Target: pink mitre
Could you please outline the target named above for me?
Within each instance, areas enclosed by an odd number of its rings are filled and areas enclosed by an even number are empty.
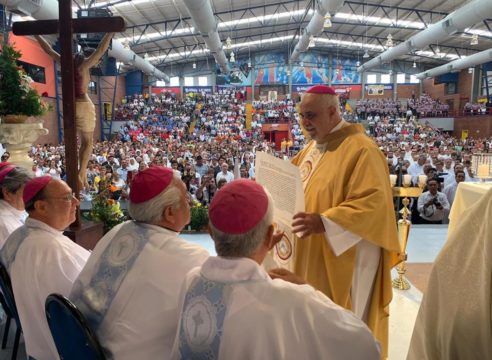
[[[218,191],[214,197],[209,208],[209,219],[212,225],[218,230],[224,233],[234,235],[246,233],[258,225],[265,215],[268,209],[268,197],[263,187],[254,181],[243,179],[239,179],[226,184],[223,188]]]
[[[305,92],[307,93],[318,94],[322,94],[337,95],[334,89],[334,88],[324,85],[316,85],[311,87]]]
[[[8,165],[3,167],[2,167],[0,171],[0,184],[8,174],[16,168],[15,166]]]

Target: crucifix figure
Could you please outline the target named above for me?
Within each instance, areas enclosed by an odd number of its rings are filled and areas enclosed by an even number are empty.
[[[78,69],[75,73],[73,53],[73,33],[121,32],[125,30],[125,24],[122,17],[99,17],[72,19],[72,0],[59,0],[59,20],[48,20],[17,22],[13,24],[13,34],[18,35],[45,35],[58,33],[59,37],[61,50],[59,56],[61,66],[62,80],[64,136],[67,182],[75,194],[79,195],[79,182],[76,131],[76,109],[76,76],[82,76]],[[112,35],[107,34],[103,40],[107,45],[103,43],[99,46],[103,54],[107,48]],[[88,150],[81,149],[81,152],[88,152],[89,156],[92,149],[92,135],[91,142],[87,144]],[[79,79],[79,91],[87,78]],[[97,49],[98,54],[93,54],[95,58],[100,54]],[[77,216],[76,226],[80,218]],[[84,164],[80,163],[81,171]]]
[[[102,40],[97,48],[91,55],[86,58],[83,52],[76,53],[74,57],[75,111],[75,121],[76,129],[79,134],[81,143],[79,151],[79,172],[78,179],[80,187],[88,189],[89,185],[87,179],[87,166],[93,147],[93,136],[95,127],[96,119],[95,107],[87,93],[87,91],[90,81],[90,69],[96,65],[109,47],[111,39],[114,33],[107,33]],[[50,45],[45,39],[38,35],[34,35],[36,39],[45,52],[58,63],[60,63],[60,56]]]

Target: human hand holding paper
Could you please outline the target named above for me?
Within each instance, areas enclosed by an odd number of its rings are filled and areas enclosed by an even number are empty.
[[[315,213],[297,212],[293,217],[292,228],[292,232],[297,234],[301,238],[314,234],[320,233],[324,233],[325,229],[320,214]]]

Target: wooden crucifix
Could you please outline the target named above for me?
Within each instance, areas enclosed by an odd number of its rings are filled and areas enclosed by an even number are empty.
[[[72,19],[72,0],[59,0],[59,20],[46,20],[19,22],[13,23],[13,33],[20,36],[33,35],[38,35],[59,34],[60,44],[61,49],[60,54],[60,59],[62,79],[63,109],[64,140],[65,146],[65,155],[67,182],[75,194],[79,195],[78,158],[75,118],[75,86],[73,52],[73,33],[122,32],[125,28],[125,23],[122,17],[92,17],[77,19]],[[78,213],[76,222],[71,225],[80,226],[80,217]]]

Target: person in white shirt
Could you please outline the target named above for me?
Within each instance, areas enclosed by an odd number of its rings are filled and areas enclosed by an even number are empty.
[[[422,222],[426,224],[441,224],[447,212],[449,212],[450,206],[448,201],[446,195],[438,191],[438,180],[435,178],[429,178],[427,181],[427,186],[429,190],[421,194],[418,199],[417,208]]]
[[[465,172],[463,171],[457,171],[455,177],[455,182],[450,184],[444,188],[443,192],[446,196],[451,208],[454,201],[455,196],[457,188],[459,183],[465,181]]]
[[[280,279],[272,280],[261,264],[266,255],[284,234],[275,231],[273,221],[273,200],[262,186],[251,180],[240,179],[227,184],[215,196],[209,209],[209,231],[214,241],[218,257],[211,257],[199,268],[192,270],[187,276],[180,295],[180,319],[171,359],[197,359],[201,358],[270,360],[279,359],[354,359],[380,360],[379,348],[368,327],[352,313],[335,304],[326,296],[308,285],[293,284]]]
[[[149,359],[168,358],[171,350],[178,321],[177,302],[180,287],[187,272],[194,267],[201,265],[208,257],[208,252],[200,246],[189,243],[179,237],[179,233],[190,220],[189,200],[184,183],[179,178],[170,168],[152,167],[141,171],[134,177],[130,194],[128,210],[132,219],[114,228],[100,240],[91,255],[88,262],[75,283],[70,295],[71,299],[87,318],[109,358],[120,359]]]
[[[68,296],[74,282],[89,256],[89,252],[62,234],[63,230],[75,220],[77,207],[79,202],[73,195],[72,190],[64,181],[54,179],[50,176],[32,178],[24,187],[23,200],[25,204],[25,208],[29,215],[24,225],[15,230],[8,238],[0,253],[1,261],[8,271],[10,275],[17,307],[23,331],[27,355],[38,360],[51,360],[59,358],[45,315],[45,301],[48,295],[55,293]]]
[[[0,249],[2,248],[8,236],[16,229],[24,224],[25,217],[24,204],[22,196],[25,183],[32,177],[25,169],[11,165],[7,165],[0,167]]]
[[[229,166],[228,165],[225,161],[223,164],[222,162],[221,169],[222,171],[219,172],[216,177],[216,183],[218,184],[221,179],[225,179],[227,182],[228,183],[234,180],[234,175],[232,172],[228,171]]]

